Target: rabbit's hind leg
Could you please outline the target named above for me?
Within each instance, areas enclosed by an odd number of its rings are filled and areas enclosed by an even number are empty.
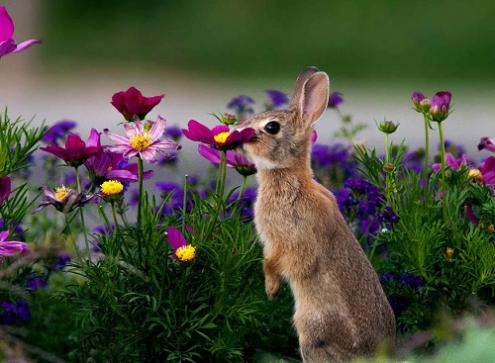
[[[338,314],[316,314],[313,309],[313,313],[306,319],[302,316],[296,313],[295,324],[299,337],[299,341],[301,353],[304,363],[350,362],[355,356],[354,341],[353,330],[346,319]],[[325,315],[325,319],[320,318]]]

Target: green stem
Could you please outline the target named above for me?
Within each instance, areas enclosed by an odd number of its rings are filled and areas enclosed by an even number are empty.
[[[385,170],[385,196],[388,205],[391,205],[390,196],[390,172],[387,170]],[[389,137],[388,133],[385,133],[385,153],[386,151],[385,160],[385,164],[389,164],[390,162],[390,152],[389,141]]]
[[[442,124],[443,123],[439,122],[438,125],[439,134],[441,151],[441,171],[442,179],[444,179],[445,173],[446,154],[445,147],[444,137],[443,133]]]
[[[79,210],[80,214],[81,222],[83,228],[83,232],[85,243],[86,250],[88,255],[88,258],[90,258],[90,251],[88,239],[86,226],[85,221],[84,214],[82,206],[79,206]],[[77,190],[79,194],[82,192],[80,180],[79,169],[78,167],[75,168],[76,178]]]
[[[112,214],[115,226],[115,229],[118,234],[119,226],[119,225],[116,213],[115,206],[115,202],[113,201],[111,201],[111,206]]]
[[[187,188],[188,180],[188,176],[187,173],[184,177],[183,199],[182,218],[182,232],[184,235],[185,231],[185,221],[186,215],[187,195]]]
[[[138,178],[139,186],[138,205],[137,218],[138,228],[140,232],[139,234],[138,243],[138,249],[139,259],[142,264],[143,259],[142,252],[142,237],[141,233],[142,229],[141,223],[142,217],[142,211],[143,191],[144,193],[143,186],[143,163],[142,159],[138,155]]]
[[[107,215],[106,214],[102,205],[100,204],[99,203],[98,208],[100,213],[109,229],[111,228],[111,225]]]
[[[142,159],[138,156],[138,180],[139,186],[138,205],[137,218],[138,226],[140,229],[141,225],[142,211],[143,189],[143,163]]]
[[[426,183],[428,179],[429,159],[429,122],[428,117],[425,113],[424,115],[424,119],[425,137],[425,148],[424,163],[423,178],[425,183]]]
[[[247,177],[245,176],[243,176],[243,180],[240,187],[239,194],[238,198],[237,199],[238,204],[239,202],[242,198],[242,196],[246,187],[247,183]]]

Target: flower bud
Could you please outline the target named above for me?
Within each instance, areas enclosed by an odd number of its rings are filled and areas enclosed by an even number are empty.
[[[399,125],[400,124],[396,124],[392,121],[386,121],[384,120],[378,124],[378,129],[384,133],[386,134],[390,134],[394,133],[397,129]]]
[[[441,91],[436,93],[432,99],[429,111],[430,116],[433,121],[440,122],[444,121],[448,117],[450,109],[450,104],[452,96],[450,92],[445,91]]]
[[[383,165],[383,170],[387,173],[391,173],[394,169],[394,165],[392,163],[388,162]]]

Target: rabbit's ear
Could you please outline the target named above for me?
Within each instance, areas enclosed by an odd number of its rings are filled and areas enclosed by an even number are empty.
[[[305,124],[312,126],[319,119],[326,109],[328,105],[329,93],[329,76],[324,72],[316,72],[306,81],[303,87],[303,91],[301,94],[296,108]]]
[[[304,90],[304,86],[311,76],[318,72],[320,70],[313,66],[308,67],[301,72],[297,78],[293,94],[290,103],[290,108],[297,108],[299,105],[299,101]]]

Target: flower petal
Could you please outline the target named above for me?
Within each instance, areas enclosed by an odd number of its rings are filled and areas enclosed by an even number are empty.
[[[16,44],[14,40],[12,39],[10,39],[3,42],[0,42],[0,57],[1,57],[8,54],[12,52],[16,49]]]
[[[203,144],[199,144],[198,147],[198,153],[206,159],[213,163],[213,164],[218,165],[220,164],[221,157],[220,156],[220,151],[217,150],[209,147]]]
[[[8,12],[5,6],[0,5],[0,42],[2,42],[10,39],[13,38],[15,27],[12,19],[8,13]]]
[[[152,137],[153,141],[155,141],[159,139],[163,134],[165,130],[166,126],[166,123],[164,119],[160,118],[155,122],[154,122],[150,130],[150,133]]]
[[[8,237],[9,233],[9,231],[4,231],[0,232],[0,242],[1,242],[5,241]]]
[[[129,138],[116,134],[115,134],[111,132],[107,129],[104,130],[104,131],[106,135],[109,139],[118,143],[123,144],[129,145],[130,141]]]
[[[176,228],[174,227],[169,227],[166,229],[166,233],[170,247],[172,248],[174,252],[180,247],[184,246],[187,244],[185,239],[181,232]]]
[[[33,45],[42,43],[42,41],[38,39],[29,39],[19,44],[18,43],[15,49],[12,53],[16,53],[21,52],[29,48]]]
[[[96,129],[92,128],[90,132],[90,134],[88,140],[86,144],[87,147],[95,147],[99,149],[101,148],[100,135],[100,134]]]
[[[183,129],[183,134],[192,141],[196,141],[201,142],[212,145],[214,142],[213,135],[209,128],[194,120],[190,120],[188,123],[188,129]]]

